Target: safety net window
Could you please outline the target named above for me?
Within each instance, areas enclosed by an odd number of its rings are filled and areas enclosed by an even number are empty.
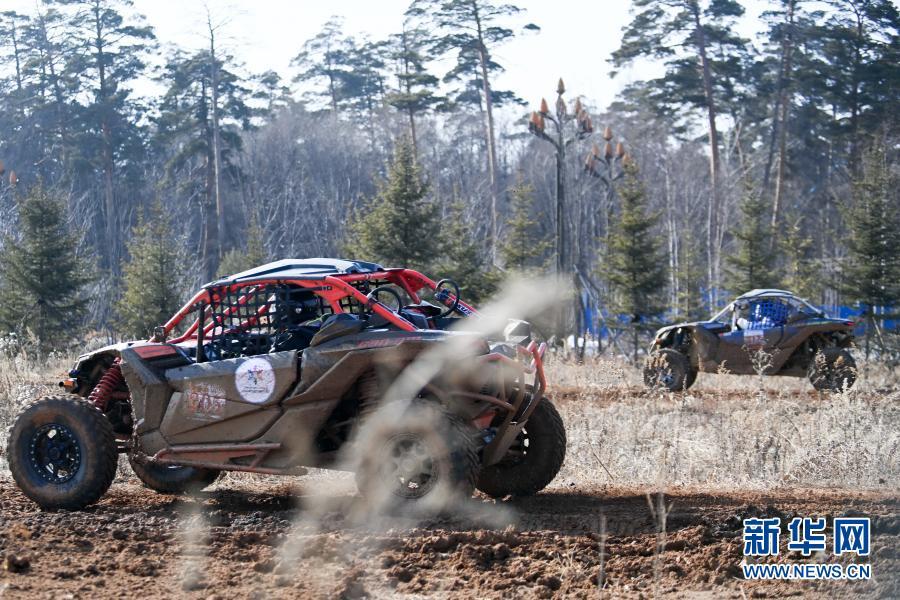
[[[347,296],[339,300],[339,303],[343,312],[360,316],[365,313],[365,306],[355,298],[352,296]],[[364,281],[352,282],[350,284],[364,295],[369,294],[374,287],[369,281],[362,280]]]
[[[210,360],[262,354],[269,352],[278,336],[321,320],[322,316],[332,313],[329,306],[311,291],[295,286],[280,284],[258,284],[232,289],[224,288],[210,290],[213,300],[204,315],[204,325],[212,324],[204,339],[204,345]]]
[[[398,310],[404,306],[412,302],[410,295],[404,288],[397,284],[384,280],[377,280],[373,281],[361,280],[363,281],[349,282],[347,283],[356,289],[364,296],[366,296],[376,289],[383,289],[388,288],[394,291],[400,299],[400,303],[398,306],[396,300],[389,300],[390,296],[387,294],[382,294],[376,298],[379,302],[384,303],[393,310]],[[359,301],[354,297],[349,295],[342,298],[338,302],[341,308],[342,312],[360,316],[367,314],[368,310],[364,302]],[[330,313],[330,308],[326,306],[325,310]]]
[[[786,323],[790,310],[790,308],[788,304],[779,299],[766,299],[755,301],[751,304],[750,316],[748,320],[751,328],[766,328],[782,326]]]

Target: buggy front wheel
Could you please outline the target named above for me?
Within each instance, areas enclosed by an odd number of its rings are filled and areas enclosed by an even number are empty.
[[[79,510],[99,500],[111,485],[116,473],[118,454],[112,424],[93,404],[81,399],[62,396],[48,396],[35,401],[18,416],[11,428],[8,447],[8,461],[13,478],[24,494],[44,509],[53,510],[60,509]]]
[[[565,459],[567,442],[564,424],[555,406],[547,398],[542,398],[522,430],[516,438],[506,455],[498,463],[482,468],[477,483],[477,488],[484,493],[495,498],[501,498],[508,495],[517,496],[529,496],[535,494],[544,488],[556,477]]]
[[[697,372],[692,369],[688,357],[674,349],[666,348],[651,354],[647,359],[643,372],[644,385],[651,388],[661,388],[671,392],[676,392],[688,389],[695,382]]]

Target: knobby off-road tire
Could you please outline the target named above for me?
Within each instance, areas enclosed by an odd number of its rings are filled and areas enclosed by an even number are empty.
[[[477,483],[477,488],[484,493],[495,498],[501,498],[508,495],[517,496],[529,496],[537,493],[549,484],[557,475],[565,459],[567,442],[564,424],[555,406],[547,398],[542,398],[511,448],[511,452],[498,463],[482,468]]]
[[[362,424],[358,438],[354,445],[357,484],[360,494],[367,500],[369,511],[388,512],[398,509],[408,513],[430,514],[443,512],[457,502],[468,499],[472,496],[480,463],[478,454],[477,431],[462,418],[450,412],[436,401],[417,399],[407,406],[397,405],[381,407]]]
[[[159,493],[176,495],[181,494],[198,492],[215,482],[221,474],[219,470],[185,466],[173,466],[141,461],[129,456],[129,463],[134,473],[145,486]]]
[[[99,500],[109,488],[115,476],[118,460],[118,454],[112,425],[96,407],[83,399],[66,396],[48,396],[35,401],[18,416],[11,428],[7,453],[10,469],[14,479],[24,494],[44,509],[51,510],[64,509],[79,510]]]
[[[665,389],[671,392],[684,391],[695,382],[696,374],[691,367],[689,360],[684,354],[670,348],[666,348],[653,353],[648,357],[643,372],[644,382],[647,387]]]
[[[857,372],[855,360],[847,349],[841,348],[822,348],[815,356],[808,369],[808,377],[815,389],[821,391],[832,391],[839,392],[852,387],[856,380]]]
[[[690,367],[686,376],[685,385],[684,389],[686,390],[690,388],[695,382],[698,375],[698,369],[692,368],[694,367]]]

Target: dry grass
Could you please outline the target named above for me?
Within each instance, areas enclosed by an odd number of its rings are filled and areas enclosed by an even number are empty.
[[[817,394],[805,379],[701,374],[694,388],[680,395],[644,390],[638,370],[621,361],[598,359],[581,365],[551,360],[548,366],[550,394],[559,407],[568,428],[569,448],[566,463],[554,485],[627,485],[674,486],[683,485],[759,489],[777,486],[815,486],[896,489],[900,482],[900,375],[885,366],[862,364],[859,380],[853,389],[843,394]],[[21,356],[0,358],[0,448],[5,449],[7,430],[16,414],[33,398],[60,391],[56,384],[72,363],[72,357],[53,356],[39,361]],[[6,469],[5,460],[0,460],[0,469]]]
[[[555,386],[551,391],[566,421],[570,444],[566,464],[556,484],[599,484],[696,485],[716,487],[763,488],[778,486],[816,486],[895,489],[900,483],[900,379],[891,369],[876,365],[863,365],[856,387],[843,394],[819,394],[805,379],[701,374],[693,389],[678,395],[643,389],[638,370],[617,361],[597,360],[581,365],[558,363],[550,366],[548,376]]]
[[[9,427],[17,414],[34,399],[45,395],[61,393],[58,383],[66,374],[74,362],[74,356],[54,355],[40,359],[21,353],[10,356],[0,354],[0,449],[4,455]],[[5,460],[1,460],[0,468],[5,468]]]

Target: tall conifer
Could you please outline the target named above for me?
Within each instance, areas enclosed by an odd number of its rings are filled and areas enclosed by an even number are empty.
[[[18,201],[20,237],[7,236],[3,241],[4,250],[0,255],[0,285],[3,301],[0,305],[0,323],[7,332],[14,333],[22,340],[33,339],[41,351],[64,344],[81,330],[87,299],[82,291],[90,279],[83,259],[77,255],[78,240],[67,223],[64,203],[52,191],[39,183],[31,188],[28,194]]]
[[[116,306],[121,333],[131,337],[149,337],[155,327],[164,324],[182,304],[186,270],[183,244],[174,238],[171,218],[164,212],[161,204],[157,203],[151,209],[148,215],[142,217],[133,231],[133,236],[127,248],[130,258],[123,266],[123,294]]]
[[[600,270],[612,293],[610,307],[615,313],[629,315],[631,323],[633,346],[633,358],[637,359],[640,331],[651,328],[650,321],[664,311],[666,279],[665,261],[661,254],[658,236],[654,231],[659,217],[648,212],[644,187],[639,178],[637,165],[631,160],[625,164],[623,182],[619,190],[621,201],[621,211],[617,223],[613,225],[605,260]]]
[[[736,251],[726,257],[726,285],[732,294],[741,294],[757,288],[769,288],[778,286],[778,279],[774,267],[774,253],[771,248],[770,239],[772,234],[768,214],[768,203],[748,185],[745,190],[745,196],[740,207],[741,219],[737,227],[732,233],[737,245]]]
[[[344,244],[346,253],[351,256],[381,262],[386,266],[426,269],[434,264],[442,245],[438,206],[428,198],[428,186],[422,180],[420,169],[416,162],[411,143],[407,138],[402,138],[397,144],[387,178],[381,184],[377,196],[355,215],[348,227],[348,233]]]
[[[900,212],[900,180],[889,164],[884,146],[875,146],[864,154],[861,173],[853,186],[852,204],[846,210],[846,219],[850,229],[848,241],[849,259],[843,271],[845,293],[853,300],[860,304],[867,323],[866,350],[868,355],[872,334],[876,321],[900,310]]]

